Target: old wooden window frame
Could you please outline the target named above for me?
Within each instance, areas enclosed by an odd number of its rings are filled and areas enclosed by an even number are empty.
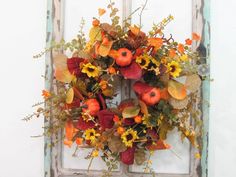
[[[207,177],[208,171],[207,167],[208,165],[208,144],[209,110],[209,94],[210,86],[209,81],[204,81],[202,85],[202,89],[201,94],[204,101],[201,106],[202,113],[203,127],[204,133],[201,141],[203,146],[200,160],[194,158],[194,152],[193,149],[191,153],[190,170],[190,174],[184,175],[186,174],[158,174],[155,176],[164,177]],[[199,51],[202,58],[206,64],[210,65],[210,0],[192,0],[192,31],[199,33],[202,37],[200,42],[196,44],[193,48]],[[62,169],[61,145],[60,143],[53,147],[49,145],[55,142],[56,137],[45,137],[44,166],[45,170],[44,177],[65,177],[88,176],[99,176],[100,172],[98,171],[93,171],[90,175],[86,174],[86,171],[75,171],[71,169]],[[64,12],[64,0],[47,0],[47,35],[46,42],[48,48],[50,45],[52,40],[55,41],[60,41],[63,36]],[[51,90],[53,86],[53,56],[56,54],[52,51],[47,53],[46,54],[46,63],[45,61],[46,72],[45,76],[48,78],[45,83],[46,89]],[[114,176],[123,176],[121,177],[130,176],[130,177],[137,176],[143,176],[141,177],[151,176],[150,174],[138,173],[129,172],[128,167],[124,165],[121,165],[121,172],[114,172]],[[131,0],[123,0],[123,13],[126,17],[129,15],[131,7]],[[124,84],[123,86],[124,92],[123,94],[131,94],[127,92],[129,86]],[[50,124],[51,121],[45,120],[45,124],[46,126]]]

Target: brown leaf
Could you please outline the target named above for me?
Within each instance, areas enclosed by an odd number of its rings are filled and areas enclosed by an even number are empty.
[[[189,100],[187,96],[186,98],[182,100],[178,100],[174,98],[171,97],[169,100],[170,105],[173,106],[174,109],[182,109],[186,108],[186,105],[187,107]]]
[[[186,80],[185,85],[188,90],[192,92],[196,92],[200,87],[201,85],[201,81],[200,77],[196,74],[192,74],[194,75],[190,75],[186,77]]]
[[[125,151],[127,149],[125,145],[120,138],[121,137],[113,136],[108,140],[108,146],[110,150],[114,153],[119,153]]]

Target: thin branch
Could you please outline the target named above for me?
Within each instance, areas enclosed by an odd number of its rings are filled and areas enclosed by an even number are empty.
[[[147,4],[148,0],[146,0],[144,5],[143,5],[140,13],[139,16],[140,27],[141,29],[142,23],[142,17],[143,11],[144,11]]]

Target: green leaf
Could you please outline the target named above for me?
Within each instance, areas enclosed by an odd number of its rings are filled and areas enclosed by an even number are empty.
[[[123,110],[122,114],[123,118],[130,118],[134,117],[138,115],[140,111],[140,107],[139,106],[135,106],[133,107],[128,107]]]

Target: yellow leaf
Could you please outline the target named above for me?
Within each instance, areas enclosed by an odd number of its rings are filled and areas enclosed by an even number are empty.
[[[98,11],[99,16],[101,16],[106,13],[106,10],[101,8],[99,8]]]
[[[129,26],[129,28],[133,34],[137,36],[140,32],[140,28],[139,28],[135,25],[133,26]]]
[[[61,82],[67,83],[71,83],[72,79],[73,80],[75,76],[70,73],[68,69],[64,70],[59,69],[55,69],[55,73],[54,74],[56,78],[56,80],[57,80]]]
[[[67,104],[71,104],[73,102],[74,96],[74,92],[73,88],[70,88],[67,93],[66,96],[66,102]]]
[[[182,84],[172,80],[171,79],[168,83],[168,91],[170,95],[174,98],[178,100],[182,100],[186,98],[187,94],[187,92],[186,87]]]
[[[111,49],[113,42],[114,41],[108,41],[108,43],[106,45],[102,44],[99,46],[98,51],[99,55],[104,56],[102,57],[106,57],[109,53]]]
[[[53,62],[56,69],[64,70],[67,69],[67,59],[68,57],[67,56],[63,54],[58,54],[60,55],[56,55],[53,59]]]
[[[99,26],[95,26],[91,28],[89,34],[90,42],[93,43],[96,41],[101,41],[102,40],[102,36],[101,29]]]

